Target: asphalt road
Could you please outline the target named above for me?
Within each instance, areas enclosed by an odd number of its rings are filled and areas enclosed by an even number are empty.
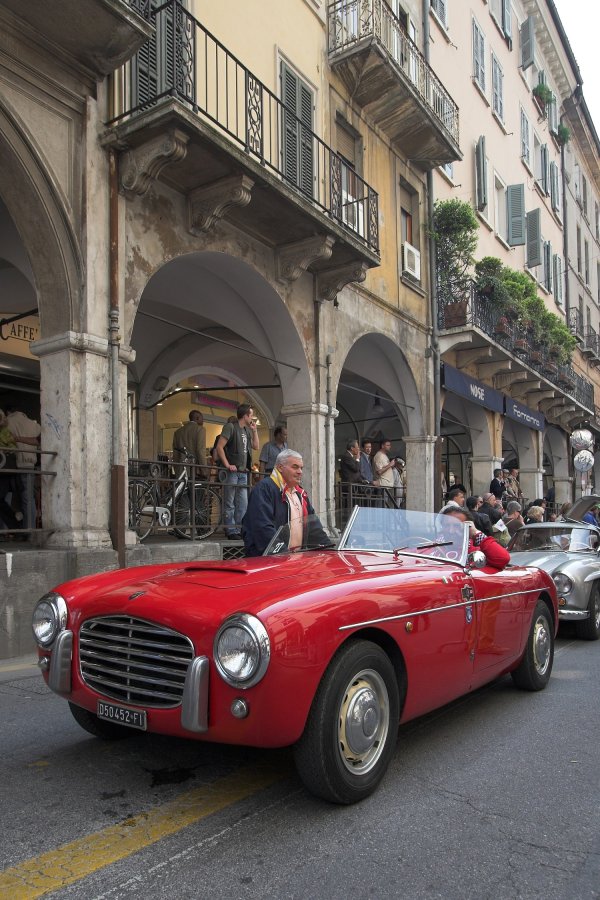
[[[547,690],[538,694],[521,693],[508,677],[400,730],[396,757],[379,791],[363,803],[347,808],[326,805],[307,794],[295,776],[289,751],[259,751],[207,745],[137,734],[127,741],[107,743],[89,737],[73,720],[64,701],[50,693],[27,660],[22,669],[0,663],[1,846],[0,899],[17,900],[42,896],[61,898],[228,898],[400,898],[576,900],[600,896],[600,644],[577,641],[568,632],[559,636],[553,676]]]

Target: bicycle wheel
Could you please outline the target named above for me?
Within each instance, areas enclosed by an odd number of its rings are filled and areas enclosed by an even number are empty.
[[[191,498],[188,491],[184,491],[176,501],[174,521],[174,529],[178,536],[187,539],[204,539],[213,533],[219,525],[221,520],[221,502],[219,497],[212,489],[198,486],[195,490],[194,505],[194,520],[192,524]]]
[[[156,502],[154,490],[144,482],[130,482],[128,490],[129,508],[129,528],[135,531],[140,541],[144,540],[151,531],[156,518]]]

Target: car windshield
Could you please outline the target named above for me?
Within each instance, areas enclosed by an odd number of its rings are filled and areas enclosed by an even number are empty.
[[[599,535],[595,530],[580,526],[572,526],[564,525],[560,527],[524,527],[517,531],[509,548],[510,552],[536,551],[567,551],[572,552],[593,551],[597,549],[599,542]]]
[[[465,566],[468,552],[468,529],[464,523],[450,516],[398,509],[356,507],[352,512],[340,541],[329,538],[317,516],[308,516],[303,521],[303,537],[302,544],[294,548],[294,552],[329,549],[378,552],[427,558],[436,558],[442,561],[455,562]],[[276,533],[264,552],[265,556],[282,554],[290,552],[290,525],[283,525]]]
[[[440,559],[465,564],[468,550],[468,529],[465,523],[451,516],[409,510],[365,507],[355,507],[339,544],[338,550],[364,550]]]

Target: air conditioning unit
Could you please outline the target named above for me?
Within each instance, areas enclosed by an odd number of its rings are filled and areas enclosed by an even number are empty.
[[[420,271],[421,267],[420,262],[420,252],[414,247],[408,243],[406,241],[403,246],[403,273],[407,274],[417,280],[420,280]]]

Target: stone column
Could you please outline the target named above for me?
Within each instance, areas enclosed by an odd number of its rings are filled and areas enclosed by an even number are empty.
[[[555,490],[555,502],[559,507],[566,502],[573,503],[573,478],[567,477],[560,478],[555,476],[553,482]]]
[[[543,476],[544,472],[543,468],[521,468],[519,471],[519,481],[524,498],[526,498],[528,502],[543,497]]]
[[[472,470],[472,490],[474,495],[489,492],[489,487],[490,483],[493,478],[493,471],[497,468],[502,468],[502,460],[497,457],[489,456],[474,456],[471,458]]]
[[[335,476],[335,446],[334,423],[338,413],[337,409],[318,403],[285,405],[280,412],[287,422],[288,436],[288,447],[302,453],[304,464],[303,485],[307,492],[315,510],[325,525],[331,525],[334,521],[335,496],[334,492]]]
[[[109,533],[111,449],[111,397],[108,341],[104,336],[71,332],[35,342],[31,350],[40,357],[41,371],[42,449],[54,452],[55,456],[42,456],[43,468],[57,474],[42,476],[42,506],[44,527],[53,530],[45,542],[47,546],[73,549],[84,548],[112,549]],[[122,414],[121,420],[126,423],[126,415]]]
[[[435,448],[436,444],[436,437],[429,435],[423,436],[403,436],[406,448],[406,476],[407,480],[406,499],[406,508],[415,510],[434,511]]]

